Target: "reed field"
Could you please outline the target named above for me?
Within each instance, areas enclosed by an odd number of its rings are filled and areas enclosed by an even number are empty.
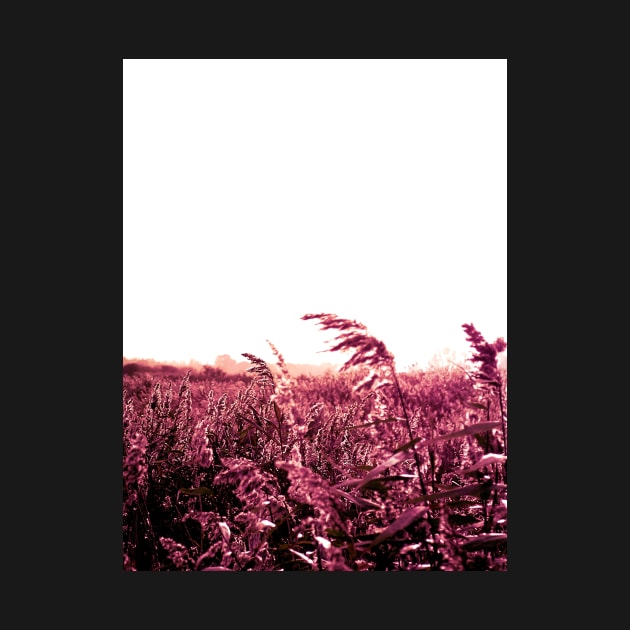
[[[250,367],[241,374],[228,374],[214,367],[146,369],[137,364],[123,367],[122,559],[124,571],[507,571],[507,368],[498,359],[507,346],[503,338],[489,343],[471,323],[461,326],[471,350],[464,364],[447,363],[398,373],[394,357],[383,342],[370,335],[365,325],[324,312],[301,317],[334,334],[329,350],[346,359],[337,373],[291,376],[281,353],[269,342],[276,360],[272,365],[251,354],[243,353]]]

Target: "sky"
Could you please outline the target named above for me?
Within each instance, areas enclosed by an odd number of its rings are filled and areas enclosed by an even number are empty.
[[[335,334],[300,318],[307,313],[329,313],[360,322],[394,354],[397,370],[426,366],[437,355],[468,356],[472,353],[461,324],[472,323],[488,342],[507,335],[507,59],[197,59],[123,59],[123,358],[213,365],[218,355],[228,354],[239,362],[247,352],[274,364],[270,341],[288,363],[343,363],[348,356],[326,352]]]

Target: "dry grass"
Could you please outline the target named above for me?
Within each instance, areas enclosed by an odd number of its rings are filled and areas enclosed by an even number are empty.
[[[337,375],[291,378],[279,351],[269,342],[278,363],[278,377],[259,357],[244,353],[251,366],[238,382],[215,373],[197,378],[188,370],[176,377],[136,373],[123,376],[123,567],[129,571],[430,571],[507,571],[507,418],[506,373],[498,368],[497,355],[506,348],[503,339],[489,345],[472,325],[463,325],[474,353],[465,366],[436,367],[410,374],[397,374],[393,355],[358,322],[323,313],[303,317],[339,334],[331,341],[330,353],[343,351],[349,356]]]

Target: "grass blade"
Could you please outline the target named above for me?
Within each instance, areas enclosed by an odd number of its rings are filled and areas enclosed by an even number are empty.
[[[417,506],[405,511],[392,523],[383,530],[372,542],[368,548],[372,548],[404,529],[425,514],[429,509],[425,506]]]

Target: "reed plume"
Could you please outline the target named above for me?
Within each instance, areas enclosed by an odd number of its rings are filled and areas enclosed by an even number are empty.
[[[364,366],[378,368],[382,366],[388,366],[401,404],[408,436],[410,443],[415,442],[410,420],[400,386],[395,367],[395,358],[383,342],[370,335],[365,325],[355,320],[341,318],[335,314],[325,313],[317,314],[306,314],[300,318],[305,321],[312,320],[319,320],[319,325],[322,330],[336,330],[341,332],[333,339],[334,345],[327,350],[331,352],[344,351],[352,351],[350,358],[341,366],[340,371],[345,371],[352,367]],[[422,472],[422,464],[418,453],[413,443],[413,453],[418,473],[419,481],[423,495],[427,494]],[[376,381],[372,379],[372,384]]]

